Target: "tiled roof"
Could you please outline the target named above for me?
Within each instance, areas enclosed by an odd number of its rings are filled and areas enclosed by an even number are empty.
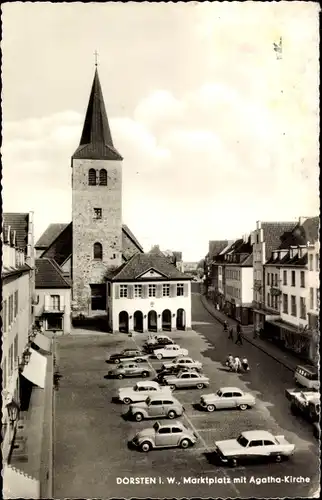
[[[292,246],[305,245],[309,242],[313,243],[318,240],[319,236],[319,217],[313,217],[307,219],[303,224],[297,223],[293,228],[293,229],[283,241],[278,248],[283,249],[291,248],[289,247]]]
[[[68,223],[54,223],[49,225],[45,231],[38,240],[36,244],[35,243],[35,248],[44,248],[44,249],[50,246],[51,244],[60,234],[68,225]]]
[[[96,68],[93,82],[88,105],[84,123],[83,129],[79,146],[73,156],[73,158],[118,160],[122,160],[122,157],[114,147],[106,111],[101,87],[97,70]]]
[[[208,255],[210,259],[213,259],[221,252],[226,248],[228,244],[228,240],[211,240],[213,241],[209,241],[209,250]]]
[[[138,241],[132,232],[127,225],[123,224],[122,227],[123,232],[132,240],[141,252],[143,252],[143,248]]]
[[[136,254],[127,262],[123,264],[113,272],[108,273],[107,278],[113,281],[130,281],[139,279],[138,277],[151,269],[153,269],[163,275],[167,279],[172,279],[185,280],[189,279],[186,274],[180,272],[174,265],[170,263],[166,257],[148,253],[144,254]]]
[[[263,230],[263,235],[265,244],[266,254],[266,262],[271,256],[272,251],[280,247],[281,243],[288,237],[296,225],[296,222],[262,222],[261,227]]]
[[[62,271],[56,262],[52,259],[44,258],[36,259],[35,267],[36,265],[35,282],[35,288],[70,288],[70,284],[63,276]]]
[[[3,213],[3,222],[6,227],[10,226],[11,230],[16,231],[16,247],[20,248],[26,251],[28,243],[28,236],[29,214],[27,213]]]
[[[1,274],[2,279],[4,279],[10,276],[16,275],[21,273],[28,272],[32,269],[28,264],[24,264],[22,265],[14,268],[8,267],[2,267]]]

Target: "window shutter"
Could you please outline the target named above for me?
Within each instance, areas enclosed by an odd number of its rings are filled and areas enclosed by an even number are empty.
[[[174,297],[178,294],[176,294],[176,289],[177,285],[175,283],[171,283],[170,286],[170,297]]]
[[[147,298],[148,294],[148,285],[146,284],[142,284],[142,298]]]
[[[64,310],[64,304],[65,306],[64,301],[64,297],[65,299],[64,295],[60,295],[60,309],[63,310]]]
[[[134,295],[134,285],[130,285],[132,284],[128,285],[128,297],[129,299],[133,299]]]
[[[161,284],[157,284],[156,287],[156,298],[161,298],[162,296],[162,289],[163,285]]]
[[[184,296],[187,297],[188,297],[189,291],[189,283],[184,283]]]
[[[45,295],[45,310],[49,310],[50,306],[50,295]]]
[[[114,286],[115,293],[115,297],[113,298],[118,299],[119,299],[119,286],[120,285],[116,284]]]

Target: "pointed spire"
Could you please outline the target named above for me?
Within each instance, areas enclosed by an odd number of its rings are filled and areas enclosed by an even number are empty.
[[[84,123],[83,129],[79,146],[73,156],[73,158],[94,159],[123,160],[121,156],[115,148],[113,143],[102,92],[97,69],[96,67],[88,105]]]

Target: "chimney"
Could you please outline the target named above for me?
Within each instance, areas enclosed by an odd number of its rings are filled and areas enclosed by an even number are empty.
[[[309,217],[305,216],[300,216],[299,219],[299,225],[303,225],[305,221],[309,219]]]
[[[261,229],[261,221],[257,221],[256,224],[257,229]]]

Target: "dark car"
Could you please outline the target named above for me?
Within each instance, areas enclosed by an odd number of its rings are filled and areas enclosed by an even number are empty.
[[[132,360],[137,362],[141,362],[145,360],[147,358],[147,354],[137,349],[124,349],[121,353],[117,353],[110,355],[109,359],[107,361],[116,363],[117,364],[121,362],[123,360]]]
[[[180,371],[188,371],[188,368],[183,368],[179,366],[173,366],[168,368],[167,368],[160,371],[155,378],[156,381],[160,383],[163,383],[164,381],[164,377],[175,374],[174,375],[178,374]],[[189,369],[191,370],[189,371],[194,370],[197,372],[199,370],[193,369]]]
[[[164,347],[166,345],[174,344],[174,341],[170,339],[160,339],[154,344],[144,344],[143,349],[148,353],[153,353],[154,350],[160,348]]]

